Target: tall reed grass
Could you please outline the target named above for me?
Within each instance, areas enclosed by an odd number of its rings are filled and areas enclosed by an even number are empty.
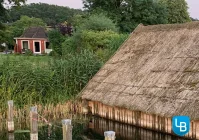
[[[54,105],[63,103],[72,98],[85,86],[88,81],[98,70],[101,66],[100,60],[99,62],[93,53],[86,51],[82,51],[81,53],[76,55],[72,55],[66,59],[55,59],[48,56],[14,56],[10,55],[6,56],[0,55],[0,112],[5,112],[7,105],[7,100],[14,100],[15,106],[18,108],[22,108],[26,105],[33,105],[38,104],[44,106],[50,104],[54,104]]]

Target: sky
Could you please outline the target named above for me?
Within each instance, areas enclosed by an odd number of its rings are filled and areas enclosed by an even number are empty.
[[[63,6],[67,6],[71,8],[82,9],[83,7],[82,0],[27,0],[27,3],[37,3],[41,2],[42,3],[46,3],[58,5]],[[188,4],[190,16],[194,18],[195,18],[199,19],[199,0],[186,0]]]

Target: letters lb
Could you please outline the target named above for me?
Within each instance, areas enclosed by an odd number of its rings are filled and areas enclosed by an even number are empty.
[[[174,133],[180,136],[183,136],[187,134],[190,130],[190,120],[189,116],[174,116],[172,119],[172,129]]]

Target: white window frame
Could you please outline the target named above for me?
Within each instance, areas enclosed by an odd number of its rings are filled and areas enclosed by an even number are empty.
[[[34,40],[33,43],[33,52],[36,54],[41,54],[41,40]],[[40,46],[40,52],[35,52],[35,42],[39,42]]]
[[[22,43],[21,48],[21,49],[25,48],[23,46],[23,42],[27,41],[28,43],[28,49],[30,49],[30,41],[28,40],[21,40],[21,45]]]

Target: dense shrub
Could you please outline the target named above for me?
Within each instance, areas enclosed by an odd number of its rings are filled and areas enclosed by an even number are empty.
[[[115,23],[113,23],[113,21],[109,18],[103,14],[94,14],[90,16],[89,15],[88,19],[85,20],[80,27],[82,30],[86,30],[101,31],[109,30],[114,31],[118,31],[118,30]]]
[[[29,56],[33,55],[33,54],[32,50],[28,49],[25,51],[25,54]]]
[[[0,52],[3,52],[5,49],[5,47],[0,45]]]
[[[62,41],[63,43],[65,39],[63,35],[57,30],[52,30],[48,32],[49,42],[50,42],[50,46],[53,50],[54,51],[58,54],[56,55],[60,55],[61,57],[62,53]]]

